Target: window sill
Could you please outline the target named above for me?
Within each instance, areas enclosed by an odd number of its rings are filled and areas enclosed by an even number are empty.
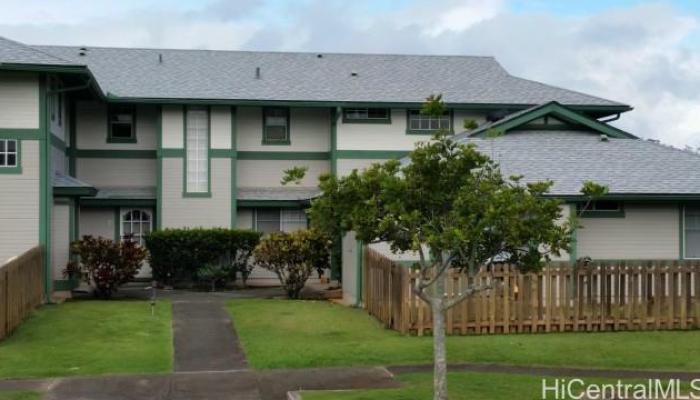
[[[183,198],[211,198],[212,196],[211,192],[183,192],[182,194]]]
[[[407,135],[417,135],[428,136],[432,136],[439,132],[446,132],[450,135],[454,134],[454,131],[450,130],[415,130],[407,129],[406,132]]]
[[[22,172],[22,167],[20,166],[15,166],[13,167],[0,167],[0,174],[21,174]]]
[[[264,140],[260,143],[263,145],[291,145],[291,141],[290,140],[282,141],[268,141]]]
[[[361,124],[392,124],[391,119],[349,119],[343,118],[342,121],[345,124],[356,124],[354,123]]]
[[[137,143],[137,139],[135,138],[120,138],[108,137],[107,139],[107,143]]]

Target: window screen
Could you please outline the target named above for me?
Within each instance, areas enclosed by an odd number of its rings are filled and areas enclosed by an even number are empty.
[[[206,109],[194,108],[187,110],[186,139],[186,143],[187,149],[186,153],[187,185],[186,191],[190,193],[199,193],[208,192],[208,170],[209,166],[208,153],[209,144],[208,141],[208,114]]]
[[[284,108],[266,108],[264,112],[264,125],[263,140],[267,143],[285,143],[289,141],[288,113],[288,109]]]
[[[700,258],[700,207],[686,207],[684,211],[684,254],[684,258]]]
[[[385,108],[352,108],[350,109],[344,109],[344,115],[345,119],[350,121],[357,120],[389,120],[389,109]]]
[[[292,232],[301,229],[307,228],[307,221],[306,214],[304,210],[296,209],[282,209],[280,213],[280,217],[281,223],[280,229],[285,232]]]
[[[257,231],[267,234],[280,231],[280,210],[276,208],[261,208],[256,210],[256,222],[255,226]]]

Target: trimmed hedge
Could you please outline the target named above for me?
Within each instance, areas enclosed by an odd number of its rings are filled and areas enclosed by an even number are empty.
[[[170,285],[180,282],[188,282],[196,280],[196,274],[198,269],[206,265],[217,264],[230,268],[233,274],[240,269],[245,269],[251,254],[260,241],[261,233],[248,230],[236,230],[220,228],[207,229],[196,228],[194,229],[165,229],[152,232],[145,237],[146,246],[149,252],[149,262],[152,269],[153,278],[159,282]]]

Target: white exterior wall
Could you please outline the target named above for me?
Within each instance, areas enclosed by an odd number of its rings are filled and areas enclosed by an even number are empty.
[[[115,220],[115,212],[113,208],[91,208],[81,207],[79,221],[79,236],[90,235],[96,237],[101,237],[114,240],[115,238],[115,224],[119,222]]]
[[[581,218],[580,222],[584,226],[577,231],[578,250],[577,254],[578,258],[588,256],[594,259],[678,259],[680,250],[679,237],[679,210],[676,204],[662,205],[647,205],[625,204],[625,218]]]
[[[21,158],[22,174],[0,174],[0,187],[2,191],[0,195],[0,264],[12,257],[17,256],[35,246],[39,243],[39,193],[40,179],[39,168],[40,164],[39,149],[39,142],[35,140],[22,140],[21,145]]]
[[[296,151],[325,152],[330,151],[330,114],[327,108],[290,108],[290,145],[263,145],[263,109],[259,107],[238,107],[237,112],[237,147],[239,151],[277,151],[281,152]]]
[[[35,129],[39,128],[39,82],[38,75],[25,73],[13,72],[0,72],[0,128],[25,129]]]
[[[407,122],[406,109],[391,109],[391,124],[344,123],[341,115],[338,121],[337,130],[337,145],[339,150],[412,150],[417,142],[430,140],[431,135],[406,134]],[[453,119],[455,133],[463,131],[463,120],[468,119],[474,119],[481,125],[485,120],[483,115],[455,109]]]
[[[186,227],[229,227],[231,219],[231,168],[230,159],[216,158],[211,158],[211,197],[183,197],[183,158],[163,158],[162,219],[161,226],[165,228]]]
[[[106,103],[98,101],[77,101],[76,106],[76,140],[78,149],[125,150],[155,150],[157,146],[157,105],[139,105],[135,107],[136,132],[136,143],[107,143],[108,127],[107,114],[108,108]]]
[[[230,107],[225,107],[210,107],[210,118],[211,148],[222,149],[231,149],[231,111]]]
[[[163,148],[184,148],[184,125],[183,106],[162,106],[162,144]]]
[[[156,159],[119,159],[97,158],[78,158],[76,161],[76,174],[78,179],[82,180],[98,187],[113,187],[156,186]]]
[[[52,251],[51,262],[53,267],[52,276],[54,280],[64,279],[63,272],[69,260],[70,232],[70,205],[66,204],[54,204],[52,209],[51,244]]]
[[[318,183],[318,177],[322,174],[330,171],[330,162],[323,160],[237,160],[237,182],[239,187],[282,187],[280,182],[284,175],[284,171],[291,168],[305,166],[309,168],[306,174],[299,186],[304,187],[315,187]]]

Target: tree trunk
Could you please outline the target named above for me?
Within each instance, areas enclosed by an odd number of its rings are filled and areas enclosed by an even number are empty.
[[[434,372],[434,400],[448,400],[447,377],[447,369],[446,350],[445,335],[446,329],[445,325],[444,294],[444,279],[441,277],[434,282],[434,290],[431,305],[432,310],[433,330]]]

